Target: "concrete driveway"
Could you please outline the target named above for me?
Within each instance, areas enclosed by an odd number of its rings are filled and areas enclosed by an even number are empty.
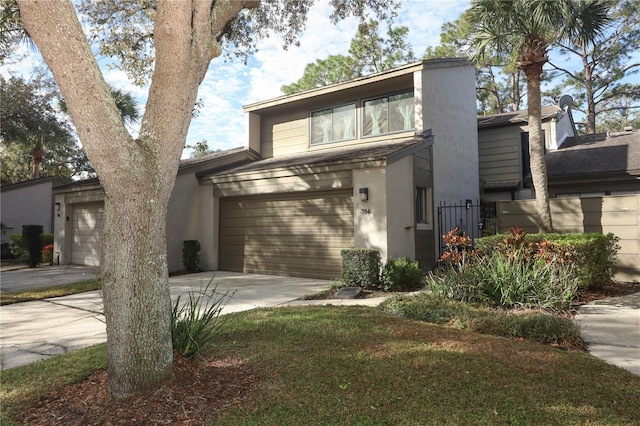
[[[100,290],[68,296],[4,306],[0,307],[0,370],[23,365],[81,348],[106,341],[102,299]],[[330,281],[321,280],[223,272],[219,271],[170,277],[170,288],[172,301],[179,295],[205,286],[213,278],[218,293],[227,293],[231,296],[222,313],[238,312],[260,307],[269,307],[283,305],[310,294],[330,288]],[[48,268],[1,272],[2,289],[31,286],[43,287],[42,282],[52,283],[54,271]],[[58,270],[58,283],[66,276],[68,280],[89,279],[91,268],[81,272],[81,266],[67,270],[68,276]],[[42,272],[44,279],[37,274]]]

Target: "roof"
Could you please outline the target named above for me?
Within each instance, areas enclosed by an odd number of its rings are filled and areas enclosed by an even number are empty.
[[[521,110],[517,111],[485,116],[477,116],[478,128],[483,128],[503,126],[513,124],[528,123],[528,110]],[[562,111],[557,105],[550,105],[548,106],[543,106],[541,110],[542,121],[557,116],[558,112]]]
[[[282,156],[274,157],[237,166],[233,168],[215,169],[198,174],[199,178],[241,173],[245,173],[268,170],[304,166],[317,166],[385,160],[388,162],[412,152],[414,148],[421,148],[423,143],[432,142],[433,138],[430,130],[423,135],[419,135],[409,138],[401,138],[371,143],[332,148]]]
[[[586,175],[617,174],[623,174],[640,175],[640,132],[636,130],[610,134],[601,134],[571,137],[567,139],[559,149],[546,153],[547,174],[550,177],[560,177]]]
[[[4,192],[41,184],[51,182],[53,188],[59,187],[67,184],[71,182],[71,179],[57,176],[52,176],[50,177],[44,177],[11,184],[4,185],[0,186],[0,191]]]
[[[308,90],[290,95],[286,95],[246,105],[243,107],[245,112],[257,111],[268,108],[325,94],[372,83],[403,75],[411,74],[418,70],[448,67],[474,66],[468,59],[460,58],[435,58],[406,64],[392,69],[346,81]]]

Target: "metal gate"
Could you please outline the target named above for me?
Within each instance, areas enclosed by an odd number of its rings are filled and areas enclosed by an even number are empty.
[[[445,246],[442,236],[457,227],[459,232],[465,233],[474,240],[483,236],[496,234],[497,228],[496,202],[483,202],[467,200],[458,204],[448,204],[445,202],[441,202],[438,208],[438,223],[440,235],[439,256],[444,253]]]

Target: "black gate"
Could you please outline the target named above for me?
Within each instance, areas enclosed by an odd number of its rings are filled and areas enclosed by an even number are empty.
[[[483,202],[467,200],[458,204],[448,204],[445,202],[441,202],[438,208],[438,223],[440,235],[439,256],[444,253],[445,246],[442,236],[457,227],[459,232],[463,232],[470,236],[473,240],[482,236],[496,234],[497,226],[496,202]]]

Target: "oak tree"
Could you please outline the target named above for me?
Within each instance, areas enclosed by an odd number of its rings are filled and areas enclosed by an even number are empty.
[[[256,0],[137,0],[99,0],[82,2],[82,10],[91,9],[91,13],[83,13],[92,29],[90,40],[97,42],[99,53],[116,59],[136,82],[150,81],[147,102],[138,137],[134,138],[128,132],[108,88],[71,0],[18,0],[20,14],[26,30],[40,51],[59,86],[87,156],[97,172],[105,192],[104,233],[101,262],[104,306],[107,328],[108,373],[111,393],[115,398],[125,398],[152,390],[171,374],[173,358],[170,330],[170,304],[165,236],[167,206],[175,181],[179,163],[200,84],[207,73],[210,61],[223,53],[223,47],[243,49],[250,52],[256,39],[278,32],[289,46],[304,27],[306,16],[314,1]],[[387,19],[397,8],[398,0],[332,0],[334,22],[349,16],[366,16],[369,9],[380,19]]]

